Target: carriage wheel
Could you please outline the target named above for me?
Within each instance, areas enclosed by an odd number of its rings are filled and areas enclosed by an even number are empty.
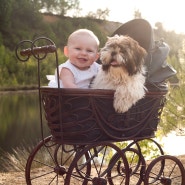
[[[160,156],[153,160],[149,165],[146,171],[144,183],[144,185],[152,184],[153,185],[157,185],[161,184],[166,185],[184,185],[185,183],[185,170],[180,160],[173,156],[167,155],[162,155],[164,156]]]
[[[70,164],[72,161],[78,149],[71,145],[66,145],[58,144],[52,141],[52,136],[49,136],[40,142],[31,152],[28,158],[25,171],[26,181],[28,185],[34,185],[41,184],[45,185],[52,184],[64,184],[65,177]]]
[[[151,160],[159,156],[164,155],[164,152],[162,148],[159,143],[154,140],[155,139],[148,138],[147,139],[135,140],[133,142],[129,144],[127,148],[135,148],[139,151],[141,152],[145,159],[150,160]]]
[[[98,144],[94,144],[86,146],[79,154],[77,154],[70,167],[69,168],[66,178],[65,185],[77,184],[80,185],[80,184],[85,185],[107,185],[109,181],[110,176],[106,175],[113,169],[116,164],[117,160],[114,160],[110,158],[116,153],[122,163],[122,167],[123,165],[125,170],[124,174],[125,180],[125,185],[129,185],[129,169],[127,160],[123,152],[115,145],[111,143],[100,143]]]
[[[129,148],[125,150],[125,149],[122,150],[126,157],[129,165],[129,172],[130,180],[130,184],[139,185],[141,184],[143,179],[142,176],[142,175],[145,171],[145,167],[146,167],[144,158],[143,157],[139,151],[133,148]],[[111,165],[113,159],[114,162],[116,159],[116,164],[108,173],[108,180],[110,185],[121,185],[125,184],[125,169],[123,164],[123,167],[120,158],[121,157],[117,154],[115,154],[112,158],[110,162]],[[118,180],[119,178],[119,182]]]

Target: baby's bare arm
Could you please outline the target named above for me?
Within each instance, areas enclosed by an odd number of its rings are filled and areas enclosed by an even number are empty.
[[[77,85],[75,83],[74,77],[72,73],[69,69],[65,68],[62,68],[60,72],[60,80],[62,80],[63,86],[65,88],[77,88]]]

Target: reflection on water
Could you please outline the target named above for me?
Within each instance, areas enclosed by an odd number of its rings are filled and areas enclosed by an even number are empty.
[[[0,117],[1,121],[0,126],[0,148],[4,150],[5,151],[11,152],[11,149],[21,145],[23,144],[32,145],[39,141],[41,137],[39,106],[39,101],[37,92],[33,93],[11,93],[0,95]]]

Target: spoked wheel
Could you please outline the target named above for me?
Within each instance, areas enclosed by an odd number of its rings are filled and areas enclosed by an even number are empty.
[[[164,155],[164,152],[162,148],[158,142],[153,139],[149,138],[146,139],[136,140],[129,144],[128,147],[131,148],[135,148],[142,153],[142,154],[146,160],[151,160],[159,156]]]
[[[153,160],[149,165],[146,171],[144,183],[144,185],[152,184],[153,185],[157,185],[161,184],[166,185],[185,185],[185,170],[180,160],[173,156],[167,155],[163,155]]]
[[[43,184],[41,185],[60,184],[64,184],[65,177],[70,164],[74,158],[75,155],[78,150],[78,148],[76,148],[72,145],[66,145],[58,144],[52,141],[52,137],[50,136],[43,140],[33,149],[28,158],[25,171],[26,181],[28,185],[38,185]]]
[[[77,154],[70,167],[69,168],[66,178],[65,185],[77,184],[78,185],[108,185],[110,176],[108,174],[115,166],[117,162],[118,162],[116,157],[115,159],[111,159],[114,154],[118,154],[117,155],[121,162],[123,167],[125,170],[123,175],[125,180],[124,183],[125,185],[129,185],[129,169],[127,160],[124,153],[115,145],[111,143],[100,143],[98,144],[94,144],[86,146],[79,154]],[[119,180],[119,176],[117,180]]]
[[[144,158],[143,157],[139,151],[133,148],[127,148],[129,149],[124,149],[122,150],[126,157],[129,165],[129,172],[130,180],[130,184],[135,185],[140,185],[142,182],[142,175],[145,171],[145,167],[146,167]],[[108,180],[110,185],[121,185],[125,184],[125,169],[124,164],[122,167],[122,161],[120,160],[120,156],[117,154],[115,154],[112,158],[110,162],[110,165],[114,160],[114,164],[116,160],[116,166],[115,164],[113,169],[112,167],[111,169],[108,173]]]

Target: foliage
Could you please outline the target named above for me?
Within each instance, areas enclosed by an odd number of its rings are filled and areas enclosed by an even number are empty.
[[[89,19],[83,18],[70,18],[62,17],[58,16],[58,21],[49,23],[43,20],[43,16],[38,10],[42,8],[41,1],[26,0],[15,1],[17,0],[0,0],[0,21],[1,25],[0,29],[0,82],[1,88],[9,87],[22,86],[27,86],[37,85],[37,63],[32,56],[29,61],[30,62],[22,63],[17,60],[15,56],[15,48],[18,43],[22,40],[30,40],[32,41],[36,38],[43,36],[47,37],[54,41],[57,47],[62,49],[66,43],[68,35],[75,30],[79,28],[84,28],[92,29],[98,37],[101,37],[100,42],[105,42],[106,37],[99,28],[96,20]],[[43,78],[47,74],[54,74],[55,65],[55,57],[50,55],[42,65],[42,70],[41,72],[43,80],[43,83],[47,83],[46,78]],[[62,52],[58,48],[59,52],[59,63],[64,62],[65,58]],[[71,1],[67,3],[71,3],[77,1]],[[89,24],[90,21],[93,24]],[[48,62],[53,60],[54,62]]]
[[[5,32],[8,28],[10,24],[11,14],[12,9],[11,5],[12,1],[8,0],[0,0],[0,26],[1,24],[0,29],[1,32]]]
[[[12,83],[16,85],[18,84],[16,79],[15,76],[16,71],[17,73],[18,68],[16,64],[11,61],[14,61],[15,60],[13,54],[10,50],[6,48],[2,45],[0,47],[0,85],[2,86],[4,84],[11,84],[9,83],[14,82]]]
[[[177,78],[176,80],[172,79],[171,82],[171,86],[169,83],[169,92],[167,96],[167,99],[166,104],[164,108],[160,125],[162,128],[164,134],[166,134],[170,132],[170,131],[174,131],[181,132],[181,134],[184,134],[184,130],[183,129],[185,126],[185,96],[184,98],[185,90],[185,73],[184,62],[180,63],[174,55],[173,57],[172,57],[168,59],[169,63],[171,63],[177,71]],[[178,78],[178,82],[177,80]]]
[[[2,89],[2,87],[23,86],[29,86],[33,85],[37,86],[38,81],[37,76],[37,72],[38,64],[37,60],[32,57],[26,62],[23,63],[19,61],[15,58],[15,54],[7,49],[3,46],[1,46],[0,49],[0,85]],[[43,85],[47,85],[46,75],[49,74],[54,74],[54,71],[56,67],[56,63],[55,56],[51,54],[51,56],[49,53],[45,60],[41,64],[41,77]],[[60,49],[58,49],[58,55],[59,63],[60,63],[64,62],[66,58],[64,56]]]
[[[106,8],[105,10],[97,9],[97,11],[95,13],[91,12],[90,11],[87,15],[87,17],[96,19],[105,20],[106,20],[106,19],[109,15],[110,10]]]
[[[43,10],[48,13],[52,13],[64,16],[71,10],[76,11],[74,10],[78,11],[79,9],[79,0],[41,0],[39,1],[40,3],[40,10]]]
[[[50,24],[50,27],[55,36],[56,36],[55,43],[58,47],[62,48],[66,45],[68,36],[74,31],[77,29],[84,28],[90,29],[91,30],[96,34],[100,41],[102,47],[106,40],[106,35],[104,30],[101,29],[99,25],[102,23],[103,23],[103,21],[89,18],[61,18],[60,16],[60,18],[57,22]],[[60,39],[57,39],[58,38]]]
[[[135,143],[135,140],[134,142],[132,141],[117,142],[116,144],[120,149],[125,150],[125,152],[126,154],[129,150],[129,148],[133,148],[137,150],[137,151],[141,151],[142,156],[146,159],[149,160],[153,159],[161,155],[161,153],[160,149],[157,144],[156,144],[154,140],[146,139],[142,139],[144,140],[140,140]],[[131,160],[129,156],[128,156],[127,160]],[[136,156],[136,153],[135,154]]]
[[[178,87],[170,89],[170,91],[167,97],[167,100],[166,105],[164,108],[160,126],[162,127],[163,133],[167,134],[168,133],[171,131],[181,131],[178,129],[183,129],[181,128],[185,127],[185,114],[184,99],[183,94],[185,91],[185,86],[183,85]]]

